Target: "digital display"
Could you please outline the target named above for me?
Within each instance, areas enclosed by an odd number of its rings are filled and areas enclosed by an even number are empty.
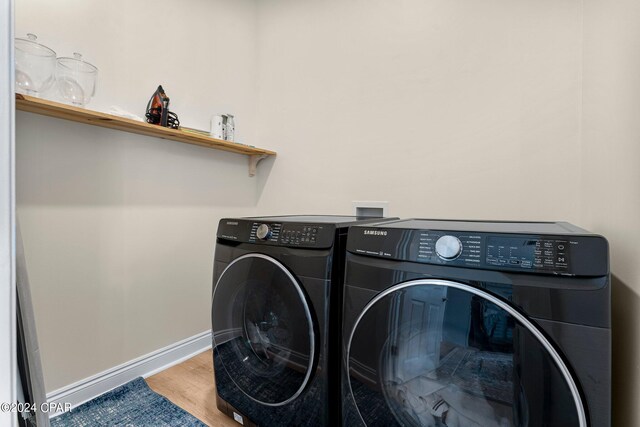
[[[516,238],[492,237],[488,237],[487,242],[486,261],[490,264],[528,268],[533,267],[535,258],[536,244],[537,240]]]

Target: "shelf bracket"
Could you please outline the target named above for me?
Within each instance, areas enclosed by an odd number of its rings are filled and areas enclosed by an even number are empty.
[[[263,154],[257,154],[255,155],[249,155],[249,176],[252,177],[256,175],[256,171],[257,165],[260,161],[268,157],[267,155]]]

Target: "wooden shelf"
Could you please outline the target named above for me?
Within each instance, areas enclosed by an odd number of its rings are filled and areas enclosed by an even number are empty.
[[[255,176],[257,162],[269,156],[275,156],[276,152],[247,145],[213,138],[206,136],[180,130],[171,129],[134,120],[99,112],[20,94],[16,94],[16,108],[19,110],[81,123],[164,139],[242,154],[249,156],[249,176]]]

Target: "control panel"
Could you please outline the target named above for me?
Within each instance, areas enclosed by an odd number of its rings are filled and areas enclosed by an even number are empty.
[[[497,236],[478,234],[462,234],[424,231],[419,233],[419,238],[417,260],[419,261],[471,266],[493,266],[503,268],[526,270],[537,270],[557,272],[565,272],[569,270],[570,259],[569,255],[571,243],[570,239],[562,238]]]
[[[278,240],[282,226],[282,224],[274,223],[276,224],[269,224],[253,222],[251,230],[249,241],[254,242],[257,240],[274,242],[275,244]]]
[[[507,266],[515,268],[560,271],[568,271],[570,259],[569,255],[571,243],[570,239],[560,238],[541,238],[535,239],[508,237],[488,237],[486,240],[486,260],[487,264],[498,266]]]
[[[335,237],[336,227],[332,224],[320,223],[316,224],[292,222],[261,222],[243,219],[236,220],[222,220],[218,229],[218,238],[225,240],[257,244],[307,248],[328,248],[332,246]]]
[[[422,232],[418,232],[418,251],[417,260],[427,262],[450,262],[455,261],[467,263],[471,263],[471,265],[479,265],[481,254],[481,236],[473,234],[462,234],[454,235],[443,232],[431,231],[426,231]]]
[[[286,224],[283,230],[282,235],[280,240],[282,244],[291,245],[315,245],[317,242],[318,234],[320,227],[317,225],[309,225],[292,223],[290,224]]]
[[[436,230],[399,229],[378,227],[373,231],[364,228],[356,227],[350,230],[347,248],[352,253],[406,261],[494,270],[516,271],[549,274],[580,275],[603,275],[609,273],[608,256],[608,244],[603,237],[595,235],[536,235],[463,232]]]

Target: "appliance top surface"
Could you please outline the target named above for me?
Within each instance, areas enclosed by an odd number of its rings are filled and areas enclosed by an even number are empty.
[[[486,221],[452,220],[412,219],[406,219],[377,225],[377,226],[387,228],[430,230],[469,231],[475,232],[498,233],[544,234],[562,235],[569,234],[591,234],[585,230],[566,222],[526,222],[504,221]]]
[[[242,218],[256,221],[271,222],[305,223],[333,224],[339,227],[346,226],[355,225],[359,223],[368,223],[386,220],[383,218],[348,216],[332,215],[286,215],[282,216],[269,216]]]

